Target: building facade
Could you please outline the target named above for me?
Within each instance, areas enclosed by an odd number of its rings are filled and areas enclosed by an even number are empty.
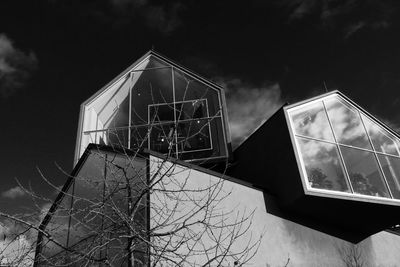
[[[115,266],[271,266],[400,266],[400,238],[393,227],[400,223],[400,142],[399,135],[337,90],[293,105],[284,105],[237,148],[232,152],[224,89],[155,52],[150,51],[81,105],[74,169],[40,226],[35,261],[36,266],[66,265]]]

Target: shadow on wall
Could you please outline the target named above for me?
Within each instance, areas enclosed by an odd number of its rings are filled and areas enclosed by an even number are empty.
[[[354,244],[298,224],[288,220],[283,220],[283,225],[291,241],[291,245],[296,248],[298,248],[298,253],[304,254],[304,259],[308,259],[310,263],[323,258],[328,262],[335,264],[336,263],[348,267],[361,267],[374,266],[375,258],[375,253],[373,250],[371,238],[368,238],[357,244]]]
[[[319,227],[317,222],[308,220],[302,216],[297,216],[292,213],[288,214],[278,207],[277,203],[274,197],[264,194],[267,210],[269,213],[282,218],[282,229],[287,236],[288,244],[284,244],[288,249],[289,258],[290,262],[287,266],[319,266],[318,264],[325,266],[367,267],[371,266],[375,266],[375,252],[373,248],[372,240],[370,237],[357,244],[353,244],[336,237],[324,233],[325,226],[321,225]],[[297,262],[301,260],[301,263]]]

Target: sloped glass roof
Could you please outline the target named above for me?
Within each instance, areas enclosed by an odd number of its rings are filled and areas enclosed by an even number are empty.
[[[228,154],[228,139],[226,113],[222,89],[155,53],[150,52],[93,96],[82,104],[80,127],[78,131],[77,151],[75,162],[79,158],[89,143],[104,144],[132,149],[141,148],[146,148],[185,160],[193,160],[217,158],[226,158]]]
[[[287,116],[294,143],[306,189],[310,191],[337,195],[394,201],[400,201],[400,138],[386,126],[358,107],[340,93],[336,92],[306,102],[286,107]]]

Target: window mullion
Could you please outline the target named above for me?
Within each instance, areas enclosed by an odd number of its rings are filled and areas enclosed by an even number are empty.
[[[129,87],[129,104],[128,125],[128,148],[131,149],[131,118],[132,100],[132,92],[133,82],[132,82],[134,74],[131,72],[129,73],[130,77],[130,84],[128,85]]]
[[[173,106],[174,124],[174,136],[175,144],[176,158],[178,158],[178,150],[177,133],[177,126],[176,109],[176,97],[175,90],[174,73],[174,68],[175,67],[171,66],[171,74],[172,80],[173,98]]]

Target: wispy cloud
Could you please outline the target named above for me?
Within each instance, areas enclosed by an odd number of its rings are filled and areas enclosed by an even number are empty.
[[[345,38],[348,38],[355,33],[361,29],[366,26],[366,23],[362,21],[361,21],[359,22],[358,22],[349,26],[345,31]]]
[[[4,34],[0,34],[0,97],[7,97],[13,94],[18,90],[24,86],[37,66],[37,58],[33,52],[25,53],[14,46],[12,41]]]
[[[299,0],[295,1],[287,2],[287,3],[292,10],[292,11],[289,17],[291,20],[296,19],[300,19],[309,14],[313,11],[316,5],[317,1],[313,0]]]
[[[109,0],[111,5],[117,13],[115,17],[118,20],[128,22],[133,18],[140,18],[145,24],[149,28],[157,30],[162,33],[167,35],[179,28],[182,24],[179,14],[185,7],[183,2],[176,0],[172,1],[155,3],[148,0]]]
[[[256,86],[238,79],[230,79],[216,78],[215,80],[226,88],[226,92],[228,111],[229,121],[232,139],[232,144],[235,148],[250,135],[254,130],[268,119],[283,103],[281,99],[281,93],[279,84],[275,83],[261,86]]]
[[[10,189],[3,192],[1,194],[2,197],[13,199],[20,197],[22,197],[26,195],[26,192],[18,186],[11,188]]]
[[[284,8],[288,11],[288,18],[289,22],[294,23],[307,17],[312,16],[319,19],[321,23],[317,26],[326,29],[338,29],[343,31],[344,37],[348,38],[355,33],[364,28],[372,30],[384,29],[390,26],[390,22],[394,8],[393,3],[389,1],[375,0],[366,1],[358,0],[347,0],[343,1],[339,0],[280,0],[282,1],[277,1],[278,5]]]

